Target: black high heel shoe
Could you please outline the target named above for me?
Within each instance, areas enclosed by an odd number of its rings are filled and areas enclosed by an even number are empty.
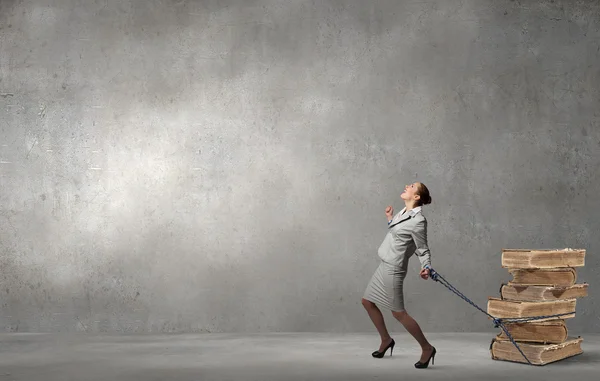
[[[434,348],[433,346],[433,350],[428,360],[424,363],[423,363],[419,361],[413,365],[415,365],[415,368],[427,368],[429,364],[429,363],[431,359],[432,366],[434,363],[434,359],[436,352],[435,346]]]
[[[383,358],[388,349],[390,349],[390,356],[392,356],[394,345],[395,347],[395,342],[393,338],[389,345],[382,351],[384,352],[374,351],[372,354],[373,357],[378,358]]]

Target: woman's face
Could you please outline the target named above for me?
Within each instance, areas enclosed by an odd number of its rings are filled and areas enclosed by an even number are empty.
[[[404,191],[401,195],[401,198],[406,201],[410,200],[414,200],[418,199],[418,183],[411,183],[413,184],[406,185]]]

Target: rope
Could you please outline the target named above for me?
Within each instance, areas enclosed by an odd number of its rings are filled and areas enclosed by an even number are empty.
[[[430,276],[432,280],[440,283],[474,307],[485,314],[492,319],[496,328],[500,327],[509,339],[525,359],[528,364],[532,365],[531,361],[527,357],[523,352],[506,327],[504,322],[513,323],[525,322],[529,321],[560,317],[561,316],[573,314],[574,312],[565,313],[550,315],[528,317],[510,318],[498,318],[491,315],[478,306],[453,286],[437,272],[433,268],[426,266],[430,271]]]

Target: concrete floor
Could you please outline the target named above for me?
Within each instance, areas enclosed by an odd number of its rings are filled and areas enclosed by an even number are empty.
[[[541,367],[491,360],[488,348],[492,334],[487,333],[465,334],[430,334],[429,338],[438,350],[435,365],[428,369],[414,369],[413,364],[418,358],[417,346],[405,333],[394,333],[397,344],[392,358],[374,359],[369,355],[379,344],[375,334],[259,334],[116,335],[30,334],[6,333],[0,335],[0,381],[27,380],[61,381],[108,380],[200,380],[205,381],[250,380],[405,380],[410,379],[431,380],[502,380],[528,376],[536,380],[564,380],[570,377],[596,379],[600,368],[600,335],[582,335],[584,354]]]

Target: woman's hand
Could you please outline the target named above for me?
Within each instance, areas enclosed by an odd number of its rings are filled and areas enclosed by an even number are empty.
[[[420,271],[420,275],[424,280],[428,279],[430,272],[428,268],[424,268]]]
[[[385,211],[385,213],[388,218],[388,220],[391,220],[393,217],[393,208],[392,206],[388,206]]]

